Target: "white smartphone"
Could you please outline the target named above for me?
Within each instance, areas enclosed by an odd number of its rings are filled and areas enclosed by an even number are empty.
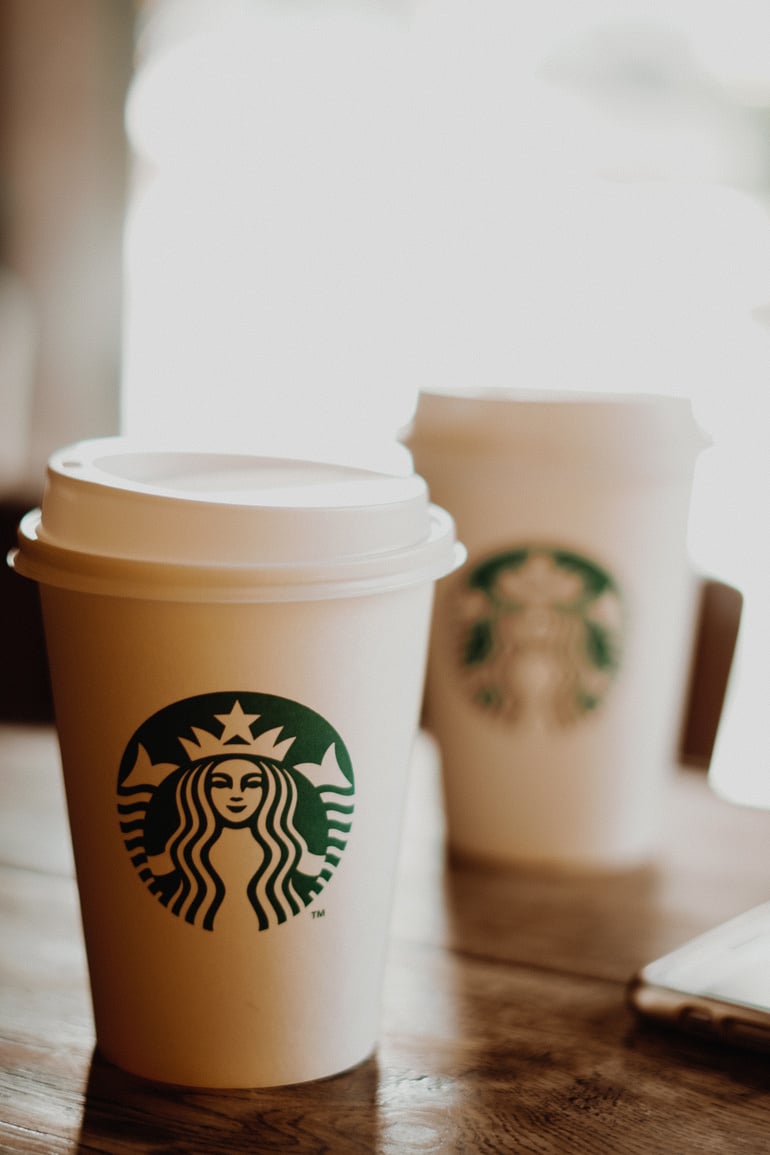
[[[700,1037],[770,1052],[770,901],[731,919],[642,968],[632,979],[628,989],[629,1003],[639,1014]]]

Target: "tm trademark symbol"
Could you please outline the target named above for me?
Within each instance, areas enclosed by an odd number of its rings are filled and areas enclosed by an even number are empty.
[[[313,919],[319,919],[325,917],[325,910],[315,910],[311,912]]]

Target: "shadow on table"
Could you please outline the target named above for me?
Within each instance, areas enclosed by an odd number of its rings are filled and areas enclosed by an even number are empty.
[[[77,1151],[82,1155],[128,1155],[161,1151],[177,1155],[233,1155],[240,1151],[253,1153],[288,1152],[300,1155],[327,1151],[342,1155],[354,1155],[379,1149],[377,1100],[380,1077],[376,1059],[372,1059],[348,1072],[327,1080],[268,1090],[200,1090],[162,1085],[136,1078],[111,1065],[95,1051],[90,1069]]]
[[[571,873],[530,867],[502,869],[449,859],[445,873],[444,888],[452,948],[479,959],[625,982],[641,963],[661,954],[664,938],[655,900],[661,886],[661,876],[653,866],[607,874]]]

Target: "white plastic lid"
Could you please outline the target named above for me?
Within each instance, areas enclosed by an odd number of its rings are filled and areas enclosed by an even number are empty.
[[[425,482],[417,475],[392,475],[327,462],[150,448],[122,438],[82,442],[58,451],[50,460],[41,508],[25,516],[19,529],[19,547],[10,562],[20,573],[45,584],[91,592],[168,600],[263,601],[307,600],[368,593],[440,578],[463,560],[450,515],[429,503]]]
[[[651,476],[691,470],[697,453],[710,443],[694,420],[691,403],[687,398],[671,396],[566,392],[469,389],[421,392],[415,416],[405,441],[416,453],[438,451],[452,454],[483,455],[491,459],[504,455],[509,462],[542,466],[552,470],[574,467],[592,470],[616,470],[636,476]]]

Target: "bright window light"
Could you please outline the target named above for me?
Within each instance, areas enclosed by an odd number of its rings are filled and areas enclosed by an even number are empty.
[[[343,441],[365,457],[409,420],[420,386],[459,385],[686,393],[715,445],[699,464],[691,530],[693,565],[742,588],[747,602],[741,649],[741,711],[767,710],[750,696],[770,684],[770,554],[766,447],[770,401],[767,311],[770,300],[770,227],[767,213],[768,145],[756,110],[770,105],[764,0],[705,4],[698,0],[553,0],[527,7],[504,0],[155,0],[145,28],[126,117],[135,154],[135,185],[126,237],[127,303],[122,425],[127,433],[258,450]],[[722,792],[770,805],[770,766],[759,756],[755,731],[727,722],[714,773]]]

